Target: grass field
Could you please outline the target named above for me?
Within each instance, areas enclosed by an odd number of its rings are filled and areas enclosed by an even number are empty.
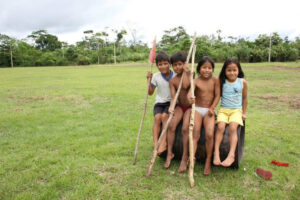
[[[244,155],[243,160],[239,169],[213,167],[211,176],[202,176],[204,164],[196,163],[195,170],[195,187],[190,189],[187,174],[178,174],[179,161],[174,161],[170,169],[163,169],[164,160],[158,157],[151,178],[144,177],[152,154],[152,128],[154,96],[150,97],[139,149],[137,165],[132,166],[136,138],[144,103],[146,84],[146,73],[149,67],[145,64],[131,64],[111,66],[48,67],[0,69],[0,199],[200,199],[299,199],[300,195],[300,137],[300,63],[260,63],[258,64],[242,64],[249,86],[249,98]],[[259,167],[271,171],[274,176],[268,181],[256,176],[254,172]],[[290,167],[280,167],[270,164],[272,159],[290,163]],[[217,64],[215,75],[219,73],[221,64]]]

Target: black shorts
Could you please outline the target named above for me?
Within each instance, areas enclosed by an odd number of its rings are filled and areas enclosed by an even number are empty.
[[[157,103],[154,105],[154,109],[153,110],[154,116],[159,113],[161,114],[163,113],[167,113],[168,115],[169,105],[170,107],[170,102],[167,102],[163,103]]]

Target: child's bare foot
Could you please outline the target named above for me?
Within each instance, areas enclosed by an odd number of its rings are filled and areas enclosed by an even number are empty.
[[[206,160],[204,169],[204,173],[202,174],[206,175],[209,175],[211,172],[211,160]]]
[[[221,161],[219,155],[215,154],[214,155],[213,164],[217,166],[221,165]]]
[[[234,155],[232,156],[228,155],[228,156],[221,164],[222,166],[227,167],[231,166],[235,159],[234,160]]]
[[[174,157],[174,156],[173,152],[172,154],[168,154],[166,160],[165,165],[164,163],[164,168],[168,169],[170,167],[171,161]]]
[[[188,160],[187,158],[183,159],[182,158],[179,169],[178,170],[179,173],[185,172],[187,168]]]
[[[158,150],[157,154],[160,155],[167,150],[167,145],[165,144],[161,144]]]

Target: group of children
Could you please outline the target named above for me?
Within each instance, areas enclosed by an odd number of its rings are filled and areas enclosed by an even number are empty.
[[[219,78],[213,77],[214,63],[209,57],[205,56],[198,62],[197,69],[198,77],[194,79],[194,98],[190,89],[190,70],[186,63],[187,57],[184,52],[176,52],[170,57],[164,52],[160,52],[155,59],[159,72],[153,74],[149,71],[146,77],[151,79],[151,83],[148,90],[148,94],[152,95],[157,87],[156,99],[154,107],[153,140],[155,147],[158,142],[159,135],[162,127],[164,127],[169,117],[169,113],[173,113],[174,115],[170,123],[166,134],[158,150],[159,155],[167,150],[167,157],[164,166],[166,169],[170,167],[171,162],[174,157],[173,150],[173,146],[175,138],[175,131],[178,124],[183,120],[182,129],[183,154],[178,172],[186,172],[189,159],[196,159],[195,155],[202,125],[205,127],[205,138],[206,158],[204,170],[204,175],[210,174],[211,170],[211,160],[214,152],[213,164],[228,167],[234,162],[235,156],[235,150],[238,142],[237,131],[238,125],[244,126],[242,121],[246,119],[247,97],[247,85],[240,63],[234,59],[229,59],[225,61],[220,73]],[[229,124],[229,132],[230,150],[226,159],[221,163],[219,150],[223,137],[226,124]],[[195,103],[195,111],[193,135],[194,151],[194,157],[189,158],[188,153],[189,136],[188,138],[191,109],[192,103]],[[219,101],[221,97],[221,106],[217,116],[217,130],[214,138],[215,120],[215,109]],[[177,100],[175,103],[175,97],[182,75],[183,77],[182,87]],[[174,71],[169,69],[171,64]],[[174,111],[172,108],[174,104],[176,105]]]

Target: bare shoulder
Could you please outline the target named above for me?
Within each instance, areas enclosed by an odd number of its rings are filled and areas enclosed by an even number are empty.
[[[219,78],[214,76],[213,75],[212,80],[217,81],[219,80]]]
[[[219,78],[217,77],[212,77],[212,81],[213,80],[215,84],[219,83]]]
[[[246,85],[247,85],[247,82],[244,78],[243,80],[243,84]]]
[[[176,77],[178,76],[174,77],[172,80],[171,78],[172,84],[177,85],[175,84],[179,84],[180,80],[180,78]]]
[[[174,79],[176,78],[172,78],[169,82],[169,84],[173,84],[174,83]]]

